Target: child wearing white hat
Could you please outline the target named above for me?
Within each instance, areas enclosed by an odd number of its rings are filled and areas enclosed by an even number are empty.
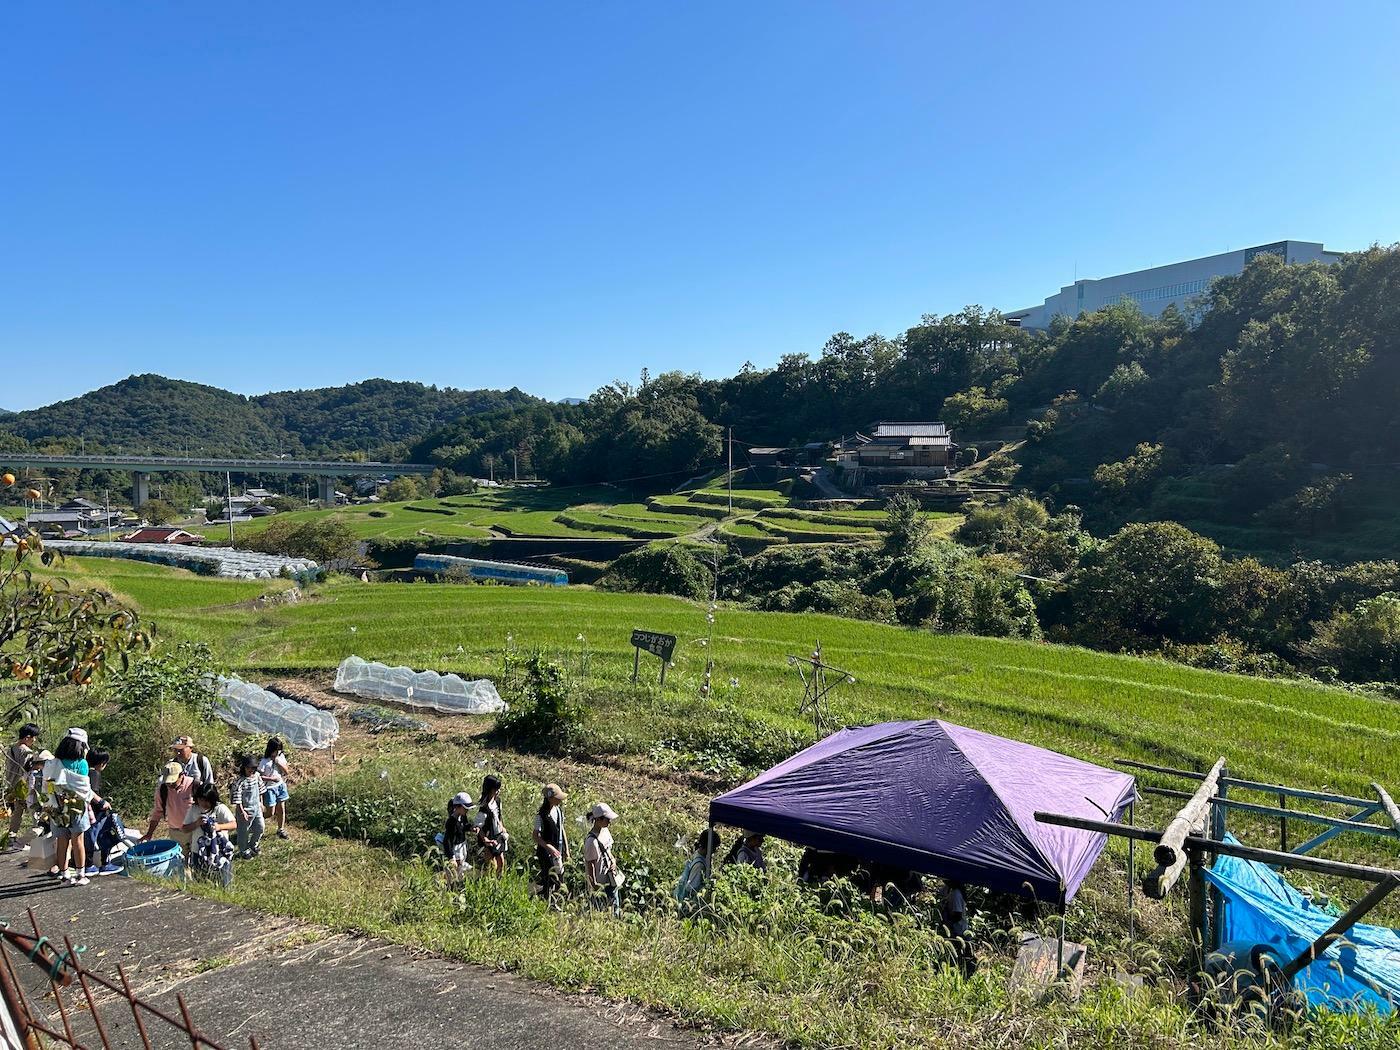
[[[609,827],[619,816],[608,804],[600,802],[591,807],[587,814],[593,825],[585,840],[583,852],[587,882],[593,897],[594,907],[600,910],[610,905],[615,917],[621,913],[620,890],[625,880],[613,853],[613,838]]]

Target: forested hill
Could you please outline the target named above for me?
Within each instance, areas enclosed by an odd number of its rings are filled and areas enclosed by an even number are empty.
[[[537,400],[516,389],[470,391],[375,379],[345,386],[244,396],[214,387],[149,374],[134,376],[70,400],[0,418],[0,434],[36,447],[171,454],[201,450],[210,454],[270,456],[281,454],[320,456],[360,451],[375,459],[401,458],[410,446],[428,433],[472,413],[521,409]]]
[[[984,455],[1015,439],[990,467],[990,476],[1084,508],[1090,523],[1106,530],[1128,519],[1175,519],[1216,536],[1234,549],[1388,557],[1400,540],[1400,248],[1371,248],[1334,265],[1292,265],[1261,254],[1241,276],[1218,280],[1189,319],[1175,310],[1149,320],[1132,305],[1111,306],[1036,334],[1011,327],[995,312],[974,308],[924,321],[897,336],[834,334],[816,356],[789,353],[772,368],[747,367],[725,380],[669,373],[603,388],[581,406],[532,404],[526,411],[465,417],[420,441],[413,454],[473,474],[514,448],[528,468],[548,478],[587,481],[643,477],[679,481],[719,462],[726,425],[743,448],[833,438],[881,419],[943,419]]]

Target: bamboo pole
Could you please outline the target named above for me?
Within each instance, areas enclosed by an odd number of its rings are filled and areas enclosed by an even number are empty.
[[[1379,783],[1372,782],[1371,787],[1376,793],[1381,806],[1395,829],[1396,833],[1400,835],[1400,809],[1391,797]]]
[[[1195,829],[1204,827],[1211,800],[1219,791],[1218,781],[1224,770],[1225,759],[1218,759],[1197,790],[1166,827],[1154,851],[1154,857],[1158,863],[1168,868],[1181,866],[1178,862],[1184,857],[1183,843],[1187,836],[1194,833]]]
[[[1392,878],[1400,878],[1400,872],[1388,869],[1329,860],[1310,856],[1248,846],[1238,843],[1219,843],[1197,836],[1188,836],[1183,845],[1226,856],[1231,856],[1275,866],[1370,882],[1379,882]],[[1038,822],[1156,843],[1161,840],[1161,832],[1149,829],[1132,827],[1101,820],[1038,811],[1033,815]]]

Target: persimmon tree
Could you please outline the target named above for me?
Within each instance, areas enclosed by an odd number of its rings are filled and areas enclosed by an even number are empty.
[[[58,564],[57,552],[44,548],[41,537],[21,526],[0,539],[0,679],[8,679],[12,688],[5,690],[8,706],[0,716],[8,723],[34,717],[47,691],[66,685],[84,688],[113,668],[126,669],[133,653],[149,651],[152,640],[150,629],[141,623],[139,616],[109,592],[94,588],[76,588],[63,578],[33,571],[36,565],[47,568]]]

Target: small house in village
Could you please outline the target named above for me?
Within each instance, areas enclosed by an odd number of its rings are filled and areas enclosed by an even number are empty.
[[[122,538],[125,542],[140,543],[187,544],[203,542],[204,537],[176,527],[168,527],[146,526]]]
[[[863,477],[871,476],[885,478],[895,476],[922,478],[941,478],[955,462],[958,449],[946,424],[939,422],[882,421],[873,424],[867,433],[860,433],[842,442],[837,453],[838,464],[846,471],[857,472]]]

